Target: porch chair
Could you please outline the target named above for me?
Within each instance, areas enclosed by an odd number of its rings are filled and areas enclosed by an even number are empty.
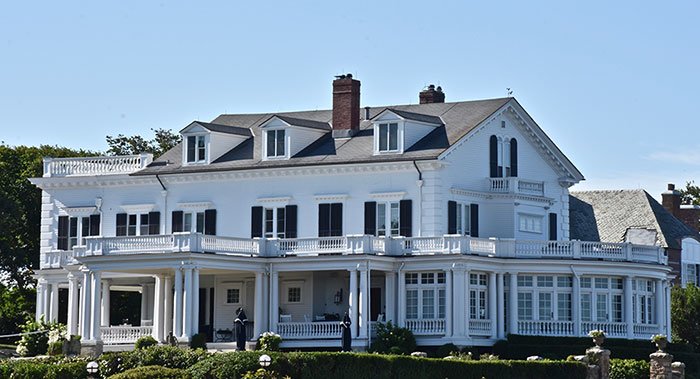
[[[291,322],[292,320],[292,315],[290,314],[280,314],[280,322]]]

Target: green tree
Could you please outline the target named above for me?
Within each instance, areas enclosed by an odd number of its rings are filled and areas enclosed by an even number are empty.
[[[109,147],[107,154],[114,155],[131,155],[143,153],[152,153],[156,158],[177,145],[181,139],[180,135],[175,133],[171,130],[159,128],[160,129],[151,129],[155,135],[154,139],[148,140],[139,135],[136,135],[128,137],[121,134],[115,137],[107,136],[106,140]]]
[[[679,190],[681,194],[681,202],[684,204],[689,204],[700,205],[700,186],[695,185],[694,181],[690,181],[686,183],[686,187]]]
[[[672,341],[691,344],[698,350],[700,347],[700,289],[692,284],[688,284],[686,288],[675,286],[672,290],[671,304],[672,324]]]

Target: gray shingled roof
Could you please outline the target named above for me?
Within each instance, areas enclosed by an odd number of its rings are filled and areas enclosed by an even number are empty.
[[[445,127],[438,127],[407,150],[402,154],[373,155],[373,133],[372,122],[368,120],[361,121],[359,132],[351,138],[341,139],[332,138],[330,130],[316,141],[288,160],[263,161],[260,125],[274,116],[295,121],[290,123],[295,124],[304,119],[308,125],[329,124],[332,120],[332,110],[324,110],[276,113],[222,115],[212,120],[211,124],[250,129],[255,136],[243,142],[208,165],[182,166],[181,144],[162,155],[148,167],[131,175],[145,175],[196,172],[241,170],[257,168],[287,167],[328,164],[383,162],[436,159],[439,155],[513,98],[494,99],[448,103],[421,104],[374,107],[370,108],[370,119],[388,108],[402,112],[409,112],[422,115],[431,120],[440,119]],[[364,114],[364,108],[359,111]]]
[[[689,236],[698,237],[698,233],[676,218],[644,190],[610,190],[571,192],[569,205],[570,223],[570,238],[588,241],[617,242],[624,242],[629,229],[651,229],[657,232],[658,244],[665,248],[681,249],[681,239]]]

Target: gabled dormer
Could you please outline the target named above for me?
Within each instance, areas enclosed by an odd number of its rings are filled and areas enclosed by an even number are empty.
[[[263,149],[262,159],[266,160],[289,159],[331,130],[330,125],[325,122],[294,118],[280,115],[273,115],[269,119],[262,123],[260,127],[262,131],[262,151]]]
[[[195,121],[180,131],[183,139],[182,159],[183,165],[191,165],[208,164],[214,161],[244,141],[252,136],[250,129],[238,127]]]
[[[374,154],[400,154],[407,150],[417,142],[435,129],[444,125],[442,121],[439,117],[387,108],[372,119],[374,131]]]

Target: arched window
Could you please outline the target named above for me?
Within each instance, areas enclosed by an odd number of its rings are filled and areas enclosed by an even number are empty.
[[[518,163],[517,140],[514,138],[512,138],[509,143],[510,149],[509,159],[510,161],[510,172],[506,176],[514,177],[518,177]]]
[[[490,138],[489,158],[490,162],[490,177],[502,177],[502,158],[499,154],[501,149],[498,137],[493,134]]]

